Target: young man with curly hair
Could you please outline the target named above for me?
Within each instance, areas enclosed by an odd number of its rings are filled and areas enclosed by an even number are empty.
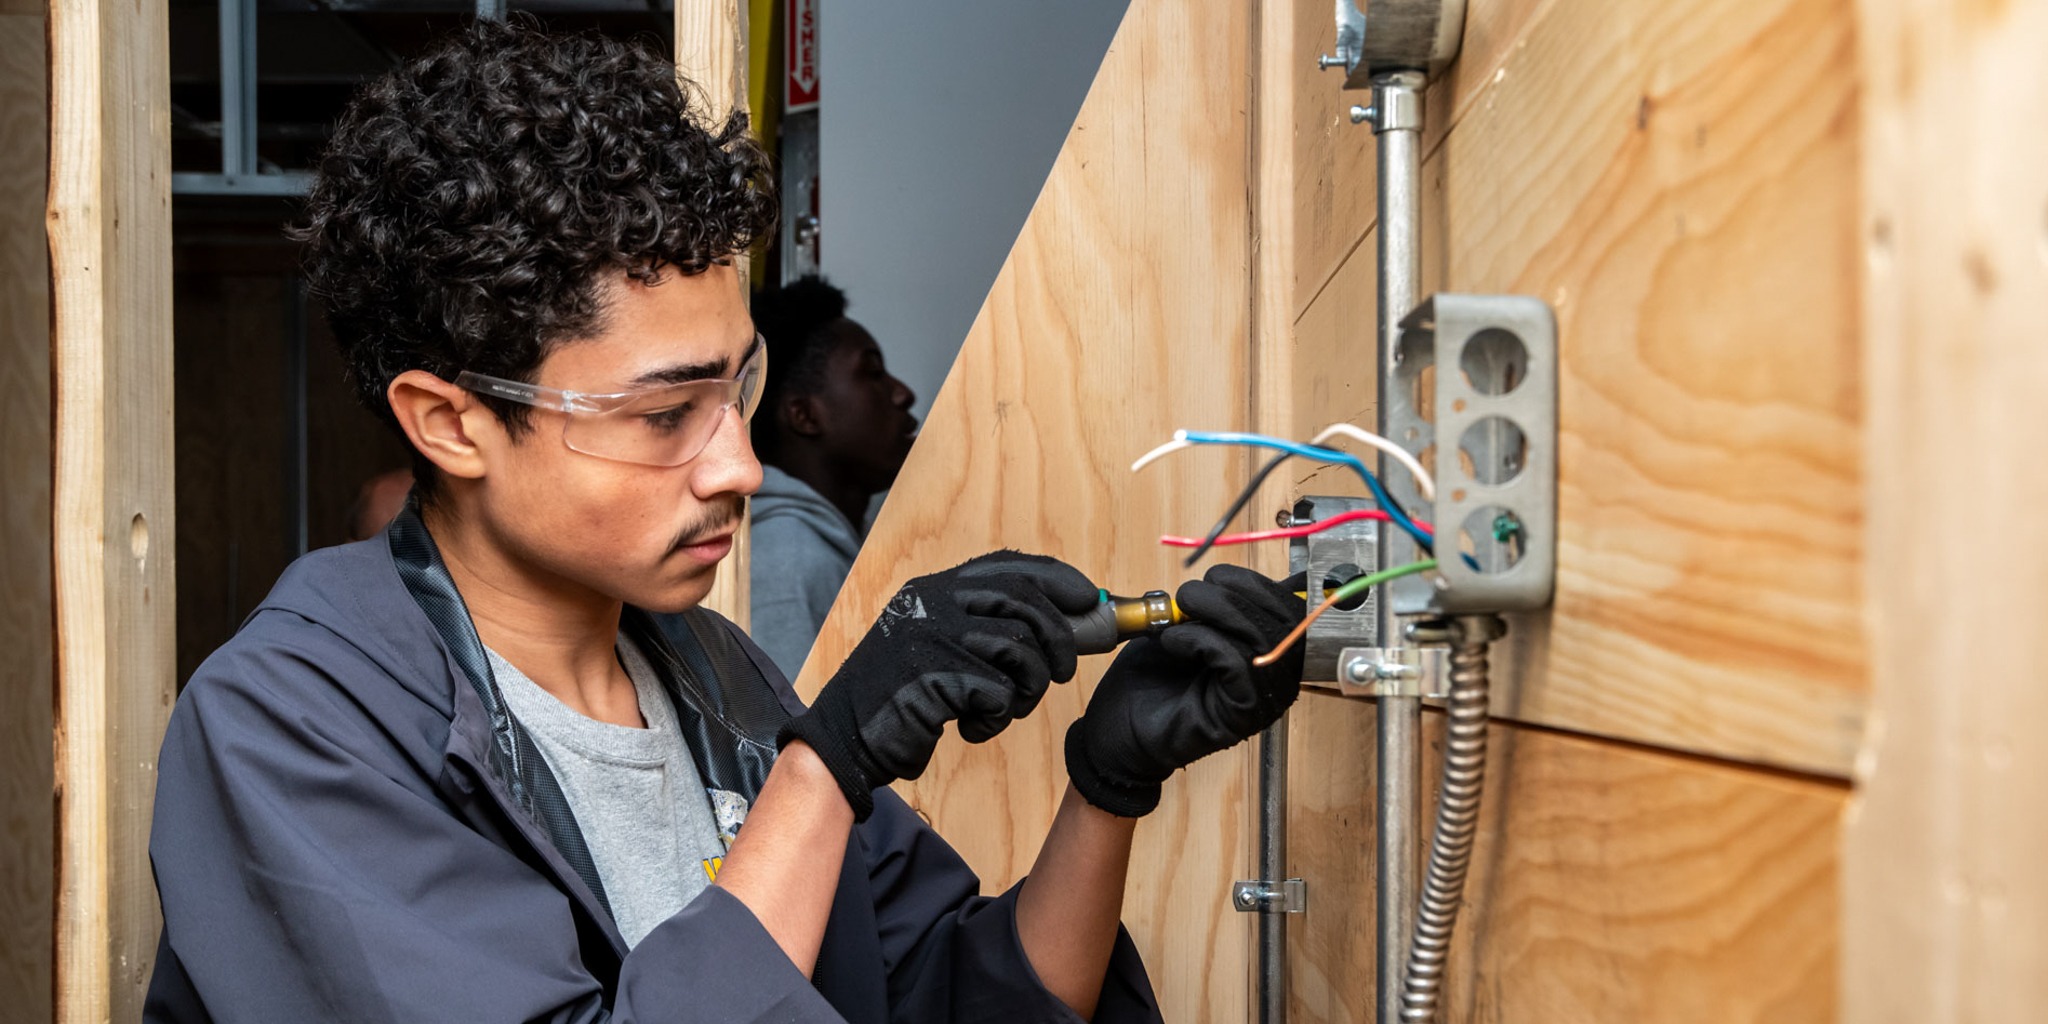
[[[1302,602],[1255,574],[1219,570],[1179,592],[1189,622],[1125,648],[1067,735],[1068,791],[1030,878],[990,898],[958,856],[886,787],[923,771],[948,721],[974,743],[993,736],[1077,669],[1067,616],[1091,607],[1097,591],[1079,571],[1051,559],[1001,551],[908,583],[807,710],[765,656],[734,625],[699,607],[761,472],[746,434],[764,359],[732,264],[773,222],[766,165],[736,116],[712,128],[657,54],[604,40],[487,23],[448,40],[369,87],[342,119],[309,198],[301,236],[357,389],[416,451],[413,503],[379,537],[306,555],[184,689],[164,742],[151,849],[165,923],[144,1017],[152,1021],[1151,1021],[1159,1014],[1136,950],[1117,924],[1134,819],[1153,809],[1169,774],[1271,723],[1295,696],[1299,661],[1256,670],[1249,659],[1301,618]]]

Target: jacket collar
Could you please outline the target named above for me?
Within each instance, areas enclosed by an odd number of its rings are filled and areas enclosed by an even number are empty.
[[[621,957],[626,952],[590,849],[558,782],[526,730],[506,706],[475,626],[431,535],[413,507],[406,508],[385,532],[390,552],[405,590],[424,614],[462,676],[455,693],[447,756],[452,760],[478,760],[486,790],[523,829],[564,888],[602,923]],[[775,760],[774,736],[788,715],[759,669],[732,636],[733,626],[701,609],[660,618],[630,606],[621,617],[621,632],[647,656],[675,708],[678,722],[712,802],[722,837],[730,844]]]

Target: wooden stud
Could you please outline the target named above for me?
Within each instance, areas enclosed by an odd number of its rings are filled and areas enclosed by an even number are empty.
[[[2048,146],[2048,1],[1860,0],[1861,169],[1862,397],[1866,412],[1868,616],[1873,672],[1872,707],[1844,842],[1844,1018],[1852,1024],[2014,1024],[2041,1020],[2048,1001],[2048,875],[2041,870],[2048,839],[2048,685],[2048,536],[2033,521],[2048,504],[2048,476],[2038,458],[2048,423]]]
[[[55,385],[54,572],[58,826],[56,1016],[67,1024],[138,1019],[158,936],[160,918],[146,853],[157,753],[173,694],[174,622],[171,278],[167,11],[162,4],[133,5],[101,0],[53,0],[49,8],[51,153],[47,224],[53,299],[52,370]]]
[[[748,6],[745,0],[712,0],[675,4],[676,61],[679,72],[702,90],[709,127],[716,131],[728,113],[747,109]],[[727,617],[744,629],[750,624],[749,552],[751,528],[743,519],[733,537],[733,549],[718,569],[712,588],[702,605]],[[741,256],[736,261],[743,302],[749,294],[750,260]]]

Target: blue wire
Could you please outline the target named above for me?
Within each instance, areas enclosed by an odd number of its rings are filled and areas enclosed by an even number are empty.
[[[1408,533],[1424,551],[1434,553],[1433,538],[1410,518],[1405,510],[1389,496],[1379,480],[1361,460],[1348,452],[1305,444],[1253,433],[1229,432],[1182,431],[1177,435],[1191,443],[1261,447],[1287,452],[1314,460],[1348,466],[1358,473],[1372,493],[1375,500],[1399,528]]]

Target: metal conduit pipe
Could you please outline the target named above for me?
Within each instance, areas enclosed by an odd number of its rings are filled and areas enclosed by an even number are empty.
[[[1448,731],[1443,764],[1443,776],[1423,889],[1400,991],[1400,1019],[1407,1024],[1433,1024],[1442,996],[1446,963],[1477,831],[1486,765],[1489,712],[1489,646],[1506,631],[1502,620],[1492,615],[1465,615],[1451,621],[1450,690],[1447,700]]]
[[[1284,715],[1260,735],[1258,775],[1259,793],[1258,817],[1259,833],[1258,869],[1260,879],[1283,880],[1287,878],[1287,820],[1288,718]],[[1287,1018],[1287,914],[1268,911],[1260,914],[1257,922],[1258,1024],[1284,1024]]]
[[[1378,222],[1378,381],[1383,395],[1397,376],[1399,321],[1420,300],[1420,176],[1424,73],[1402,69],[1372,76],[1373,107],[1363,112],[1372,122],[1377,142]],[[1379,800],[1377,819],[1377,1019],[1383,1024],[1399,1020],[1403,970],[1414,919],[1420,771],[1420,696],[1386,696],[1378,698],[1377,760]],[[1412,542],[1397,530],[1379,531],[1378,566],[1401,565],[1418,557]],[[1399,644],[1400,626],[1391,589],[1378,595],[1379,643],[1389,647]],[[1388,432],[1387,402],[1379,402],[1379,430]]]

